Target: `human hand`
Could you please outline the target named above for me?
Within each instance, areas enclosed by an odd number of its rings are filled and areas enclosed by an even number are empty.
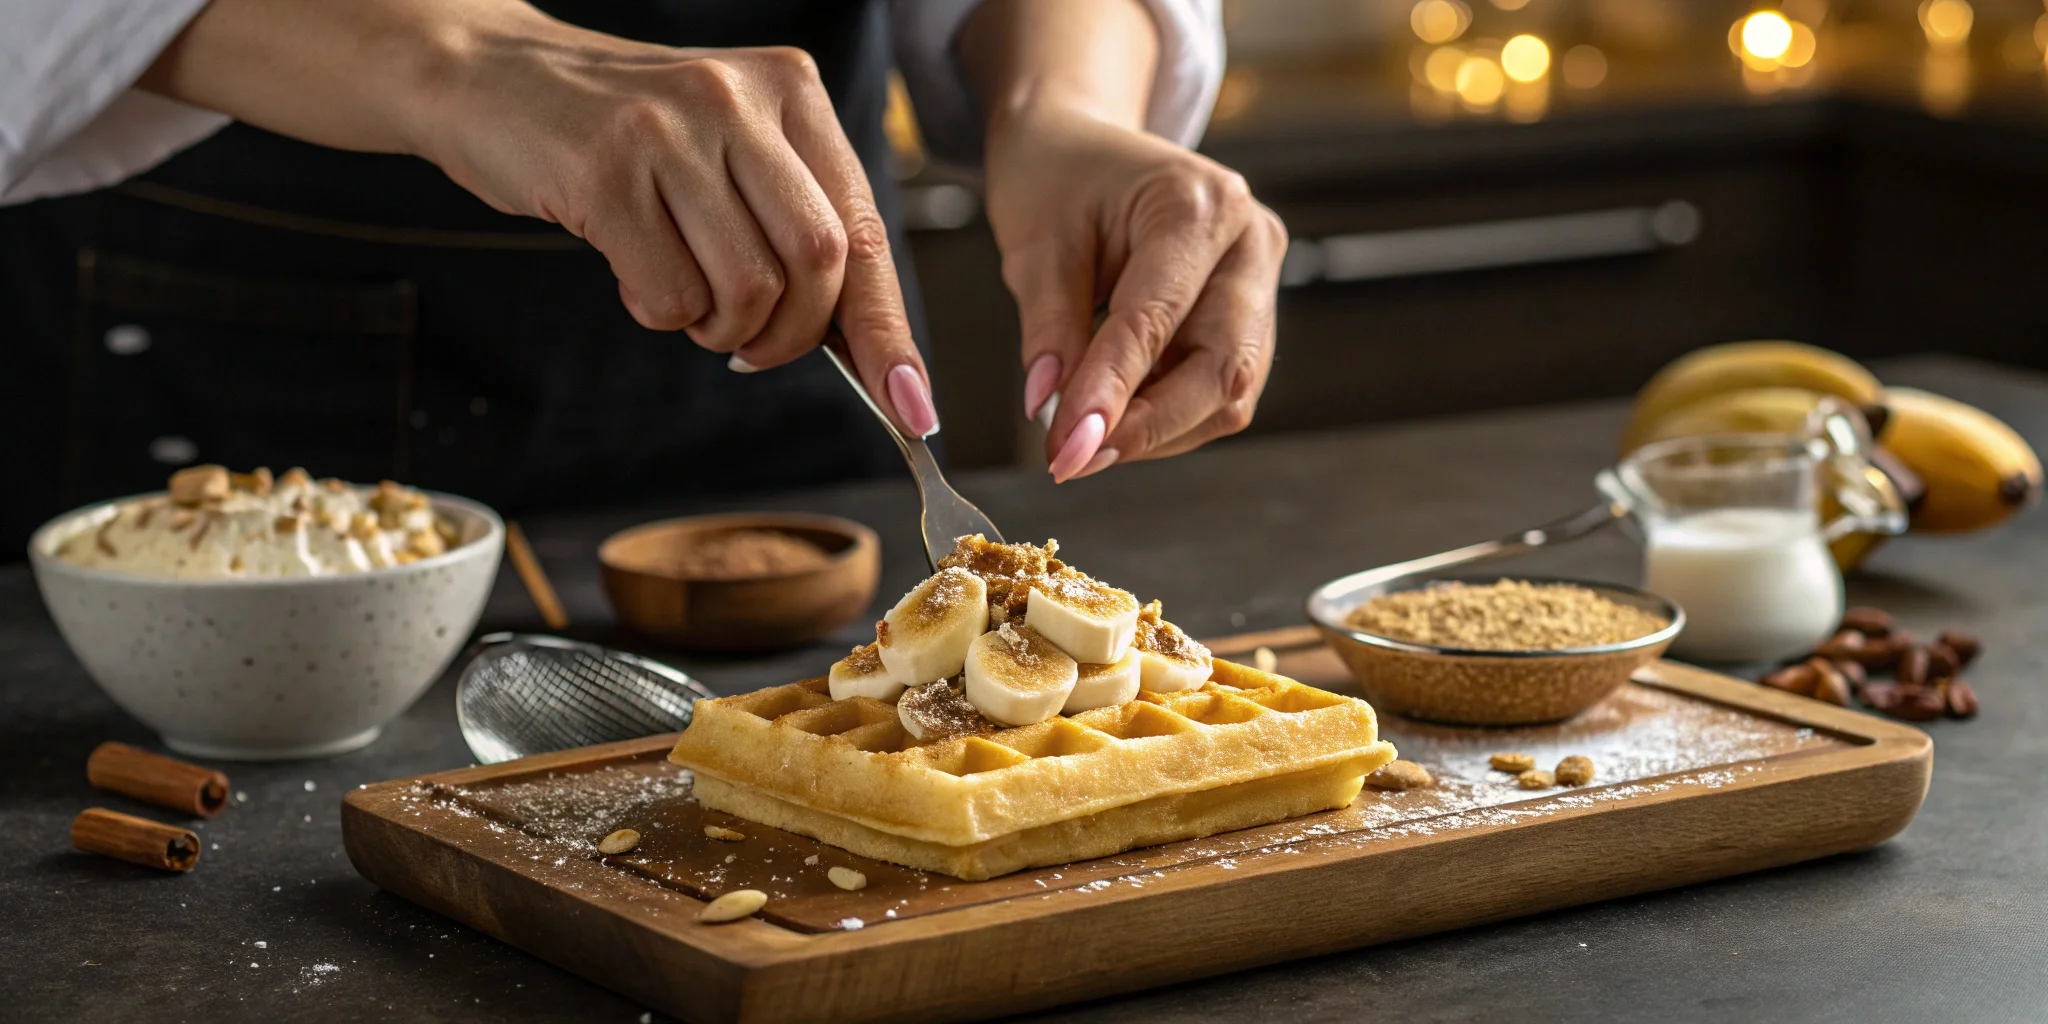
[[[653,330],[681,330],[703,348],[731,355],[731,368],[746,373],[792,361],[819,343],[835,316],[869,391],[913,437],[938,429],[927,373],[911,337],[886,233],[860,163],[841,130],[811,58],[791,48],[701,50],[652,46],[578,29],[536,16],[507,31],[480,34],[446,70],[442,88],[411,126],[415,147],[462,185],[501,211],[556,221],[603,252],[619,280],[620,298],[637,321]]]
[[[1280,219],[1253,199],[1240,175],[1158,137],[1076,113],[1050,111],[1011,119],[991,128],[987,159],[987,210],[1003,259],[1003,275],[1020,308],[1026,372],[1025,414],[1033,417],[1055,393],[1060,397],[1045,449],[1051,471],[1058,482],[1092,474],[1112,464],[1179,454],[1247,426],[1271,366],[1278,275],[1288,241]],[[1094,311],[1106,301],[1106,317],[1094,327]]]

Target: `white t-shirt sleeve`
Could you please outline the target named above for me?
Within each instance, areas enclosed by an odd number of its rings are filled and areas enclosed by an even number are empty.
[[[895,56],[912,101],[926,146],[940,159],[962,163],[978,162],[982,150],[983,119],[958,59],[954,44],[961,26],[981,0],[892,0]],[[1147,130],[1190,147],[1199,141],[1209,117],[1224,72],[1225,56],[1220,0],[1144,0],[1159,32],[1158,63],[1146,118]]]
[[[134,89],[133,84],[207,0],[7,0],[5,31],[0,31],[0,205],[94,189],[123,180],[216,132],[230,121],[225,116]]]

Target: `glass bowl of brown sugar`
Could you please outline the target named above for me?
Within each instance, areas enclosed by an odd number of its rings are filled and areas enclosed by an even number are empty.
[[[1674,603],[1643,590],[1611,583],[1542,577],[1504,578],[1497,576],[1468,578],[1392,577],[1369,571],[1328,582],[1311,594],[1307,612],[1378,710],[1413,718],[1455,724],[1516,725],[1562,720],[1591,707],[1626,682],[1635,670],[1660,656],[1685,625],[1683,613]]]

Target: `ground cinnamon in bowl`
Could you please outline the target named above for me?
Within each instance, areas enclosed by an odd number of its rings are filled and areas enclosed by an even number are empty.
[[[1483,651],[1558,651],[1603,646],[1641,638],[1666,627],[1670,621],[1645,610],[1616,602],[1588,588],[1564,583],[1538,584],[1504,578],[1492,584],[1438,583],[1423,588],[1378,595],[1351,612],[1345,623],[1362,632],[1406,642],[1453,649]]]
[[[831,556],[821,546],[794,534],[764,529],[734,529],[700,536],[673,550],[664,569],[677,577],[688,579],[738,579],[782,575],[813,570],[824,565]]]

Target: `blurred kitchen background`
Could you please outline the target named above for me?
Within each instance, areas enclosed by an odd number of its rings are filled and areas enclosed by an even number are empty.
[[[1783,4],[1705,0],[1225,0],[1231,63],[1203,151],[1242,172],[1293,235],[1280,301],[1279,356],[1253,434],[1626,394],[1676,354],[1704,344],[1749,338],[1795,338],[1861,357],[1942,350],[2048,369],[2048,11],[2041,0],[1784,0]],[[1038,460],[1039,437],[1018,416],[1017,324],[971,177],[928,163],[917,142],[913,112],[899,105],[892,122],[926,304],[950,459],[961,467]]]

